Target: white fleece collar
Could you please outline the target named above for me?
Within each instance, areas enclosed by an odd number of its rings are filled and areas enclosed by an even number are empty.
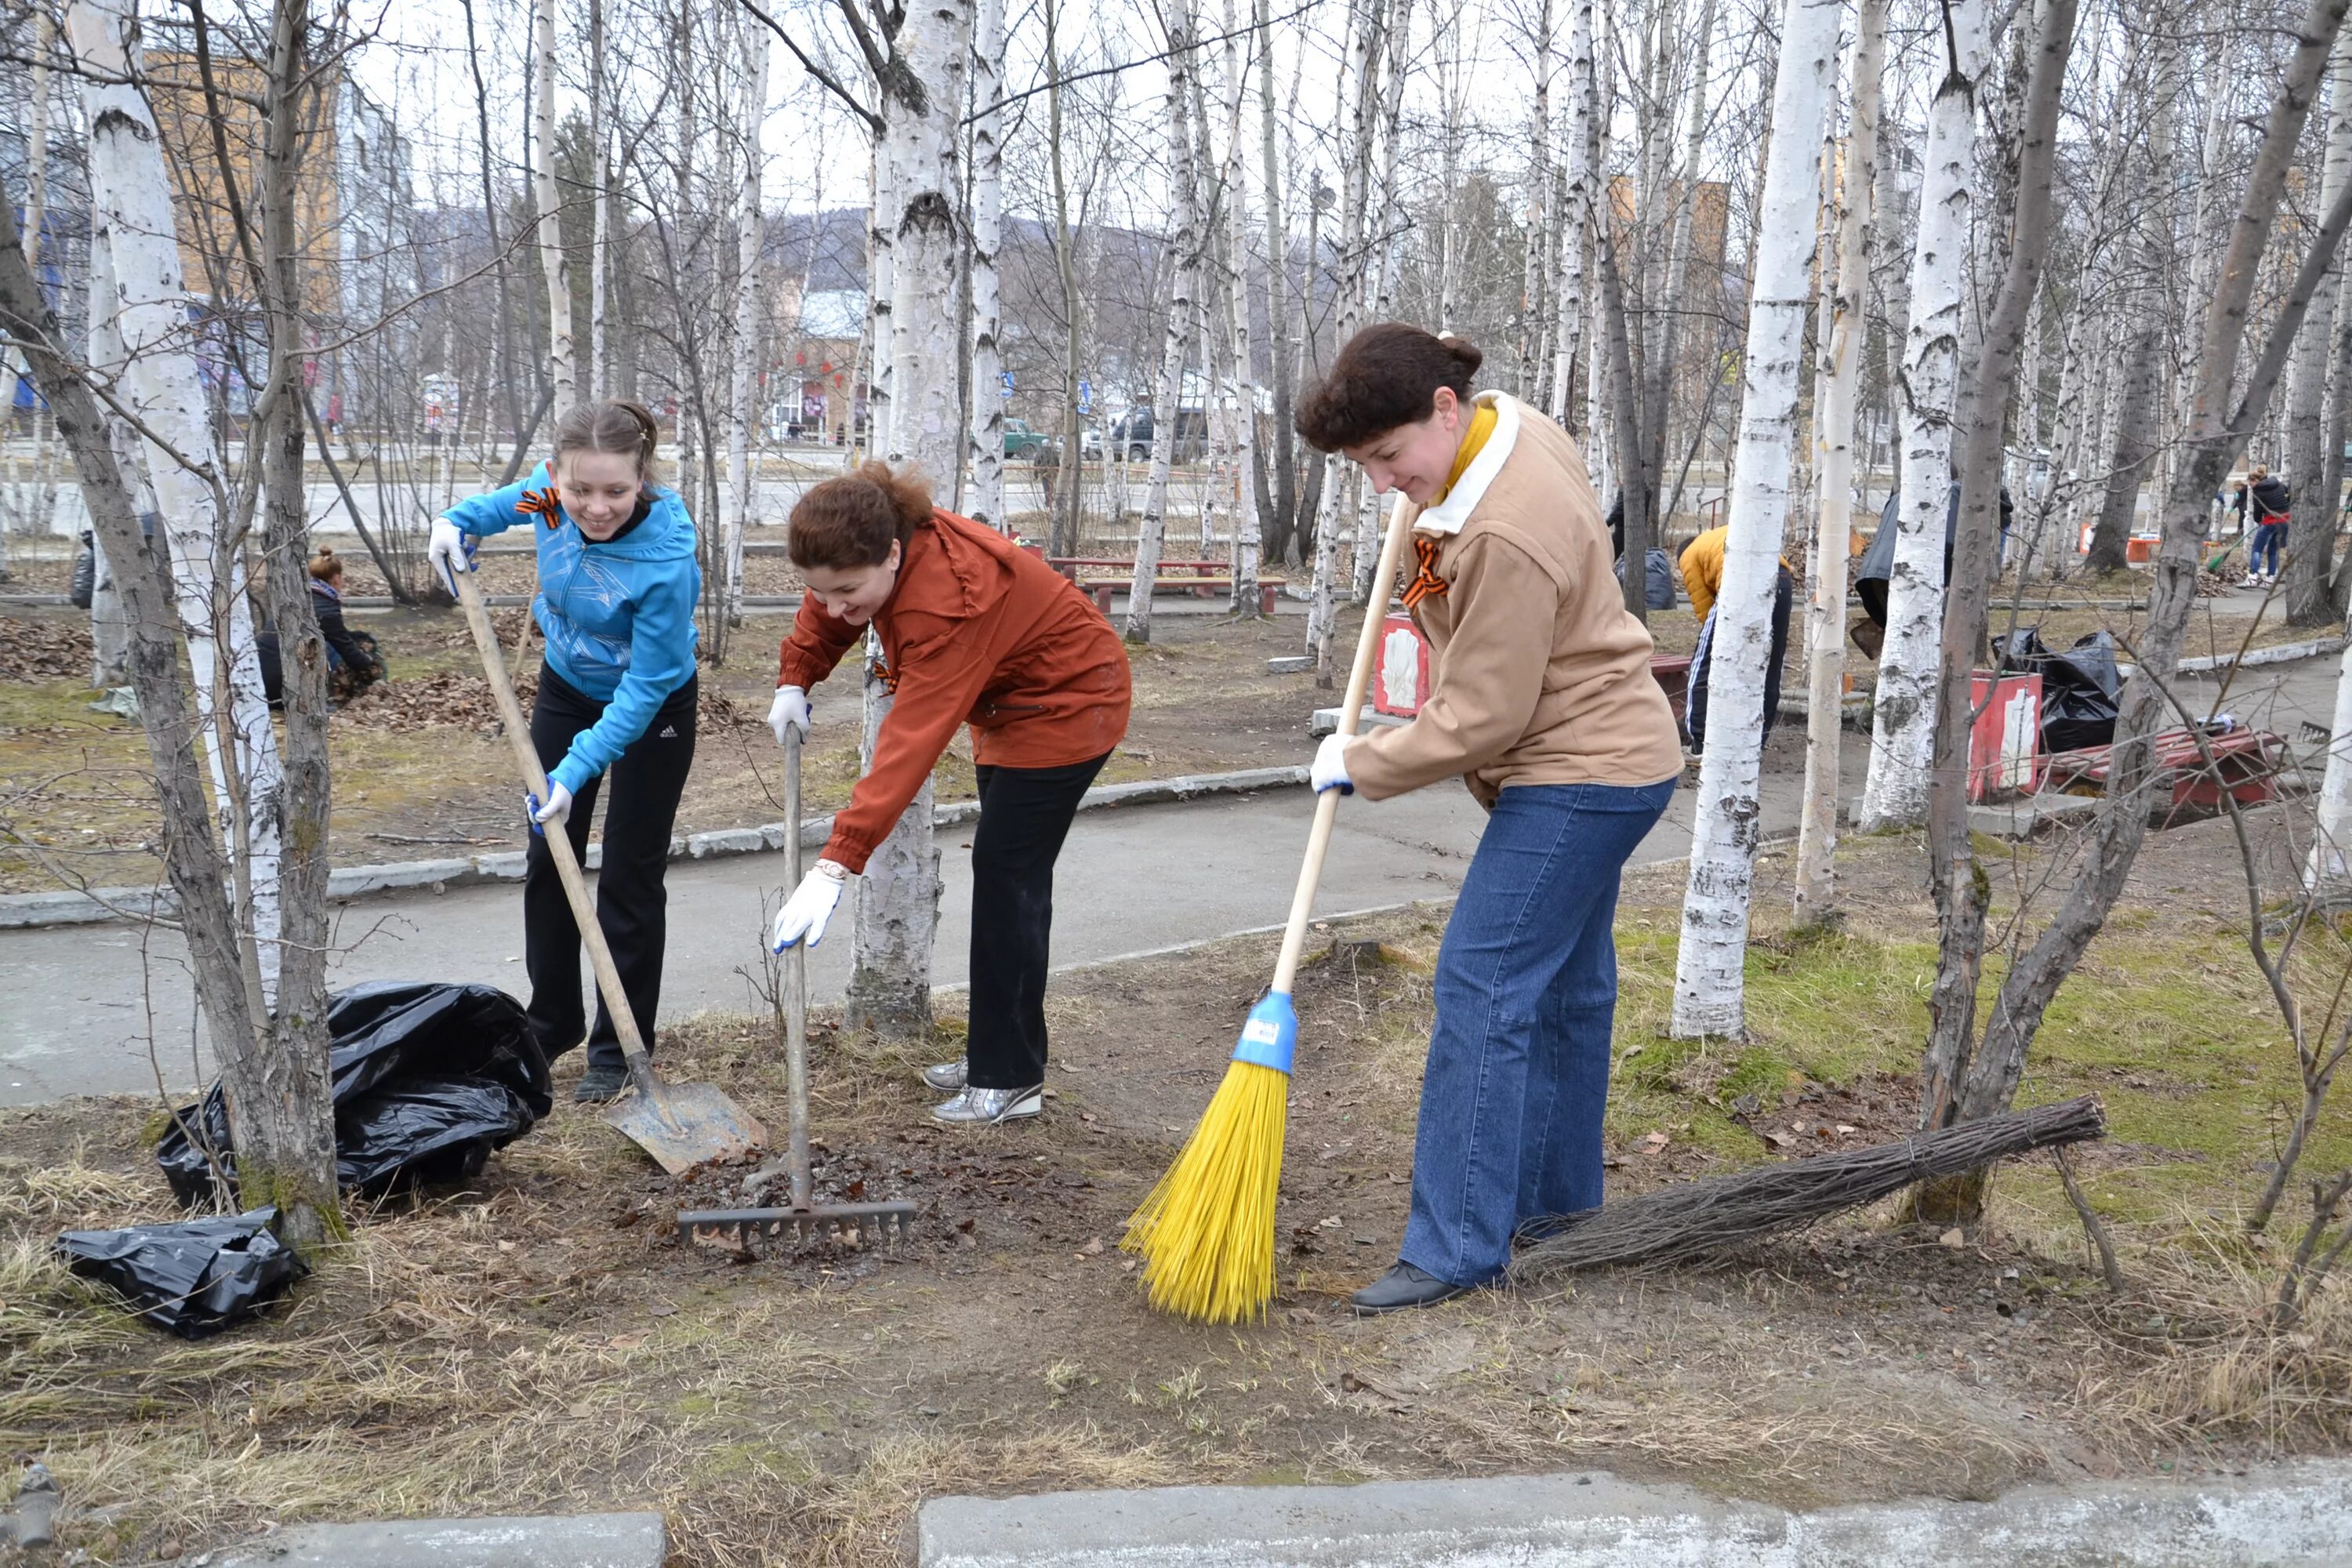
[[[1417,532],[1451,536],[1461,531],[1513,451],[1519,426],[1518,403],[1498,391],[1490,390],[1475,395],[1473,406],[1492,406],[1498,416],[1494,431],[1441,503],[1422,511],[1413,527]]]

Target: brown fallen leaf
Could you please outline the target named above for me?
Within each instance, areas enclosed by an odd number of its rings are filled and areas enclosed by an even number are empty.
[[[641,1347],[648,1337],[643,1333],[631,1333],[614,1336],[608,1342],[608,1347],[617,1351],[629,1351]]]
[[[1669,1135],[1662,1131],[1653,1131],[1637,1141],[1636,1147],[1645,1152],[1655,1153],[1666,1148],[1671,1141]]]
[[[1105,1250],[1105,1244],[1101,1237],[1097,1236],[1090,1238],[1075,1255],[1082,1258],[1100,1256]]]

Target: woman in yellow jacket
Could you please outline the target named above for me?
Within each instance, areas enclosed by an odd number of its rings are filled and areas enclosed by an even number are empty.
[[[1703,752],[1712,660],[1715,603],[1719,593],[1728,530],[1726,524],[1701,532],[1683,552],[1677,563],[1701,628],[1687,679],[1685,721],[1693,752]],[[1765,675],[1763,732],[1768,737],[1777,715],[1788,643],[1793,593],[1793,575],[1784,558],[1778,566],[1771,622],[1770,654]]]

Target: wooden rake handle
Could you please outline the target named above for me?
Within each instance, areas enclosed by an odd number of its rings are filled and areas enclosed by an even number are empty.
[[[613,1021],[633,1084],[650,1102],[661,1103],[660,1085],[652,1073],[648,1055],[589,897],[581,867],[564,824],[552,824],[543,836],[572,909],[580,937],[587,950],[600,992]],[[502,650],[472,572],[455,574],[457,596],[476,644],[506,732],[526,786],[542,804],[549,798],[550,787],[508,672]]]
[[[1376,565],[1339,721],[1338,734],[1355,735],[1381,638],[1381,629],[1414,521],[1420,511],[1400,490],[1391,504],[1384,540]],[[1287,994],[1292,991],[1341,795],[1333,788],[1320,793],[1273,982],[1273,992]]]

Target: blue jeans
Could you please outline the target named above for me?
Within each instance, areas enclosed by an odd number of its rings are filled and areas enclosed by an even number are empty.
[[[2284,522],[2270,523],[2258,524],[2253,531],[2250,547],[2250,571],[2255,574],[2275,575],[2279,570],[2281,555],[2287,541],[2289,524]]]
[[[1602,1198],[1602,1131],[1616,990],[1613,918],[1622,865],[1671,802],[1675,780],[1646,786],[1535,785],[1505,788],[1493,810],[1443,942],[1434,982],[1436,1019],[1424,1075],[1413,1165],[1412,1209],[1399,1258],[1453,1284],[1476,1285],[1500,1273],[1509,1259],[1513,1233],[1525,1221],[1598,1207]]]

